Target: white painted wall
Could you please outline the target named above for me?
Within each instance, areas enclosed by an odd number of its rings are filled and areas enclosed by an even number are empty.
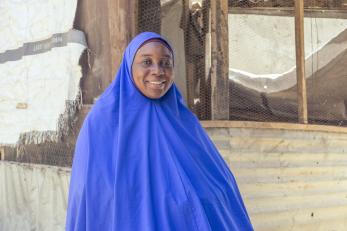
[[[23,56],[22,59],[15,61],[10,61],[0,64],[0,144],[15,144],[18,140],[20,133],[34,131],[57,131],[57,126],[59,115],[65,112],[65,100],[75,100],[79,90],[79,83],[81,76],[81,71],[78,63],[80,55],[85,48],[84,46],[76,43],[69,43],[67,46],[54,48],[47,52],[35,55]],[[68,32],[72,27],[76,9],[77,0],[52,0],[46,1],[36,0],[24,1],[2,0],[0,4],[0,53],[22,47],[25,43],[41,41],[51,37],[53,34]],[[17,109],[16,106],[21,103],[27,105],[27,109]]]
[[[51,37],[52,34],[65,32],[72,28],[77,4],[77,0],[49,0],[45,1],[39,0],[29,0],[25,1],[21,0],[0,0],[0,53],[11,49],[15,49],[23,45],[23,43],[29,42],[38,41]]]

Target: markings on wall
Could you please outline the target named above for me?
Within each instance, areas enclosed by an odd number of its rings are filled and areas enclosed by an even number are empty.
[[[23,46],[16,49],[6,51],[0,54],[0,64],[10,61],[14,61],[22,59],[23,56],[27,56],[32,55],[43,53],[49,51],[55,47],[62,47],[67,46],[68,43],[78,43],[83,45],[87,48],[87,45],[84,33],[80,31],[72,29],[65,33],[58,33],[53,35],[47,39],[35,42],[24,43]]]

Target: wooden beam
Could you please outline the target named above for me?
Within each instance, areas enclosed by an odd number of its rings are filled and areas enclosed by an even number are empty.
[[[292,17],[294,14],[294,8],[292,7],[257,7],[251,8],[233,7],[229,7],[229,14],[247,14],[256,15],[275,16]],[[324,9],[310,8],[306,8],[305,7],[304,12],[305,17],[314,18],[330,18],[347,19],[347,9]]]
[[[112,67],[112,77],[114,77],[117,71],[122,60],[123,53],[128,44],[137,33],[138,25],[138,0],[130,0],[132,1],[124,0],[108,0],[108,10],[107,8],[108,16],[109,42],[110,46],[108,50],[109,50],[110,60],[111,61],[109,65]]]
[[[95,99],[99,96],[112,81],[116,71],[121,61],[123,52],[125,48],[132,38],[136,34],[137,22],[137,0],[127,1],[129,0],[79,0],[74,24],[74,28],[82,30],[86,34],[88,46],[88,55],[84,54],[81,61],[83,72],[83,77],[81,83],[83,102],[87,104],[93,104]]]
[[[229,64],[228,55],[229,51],[228,38],[228,0],[213,0],[210,2],[211,6],[211,114],[212,120],[216,120],[229,119],[229,73],[228,75],[229,68]]]
[[[195,90],[194,85],[194,77],[195,74],[194,69],[194,60],[192,57],[192,39],[191,37],[193,33],[192,32],[192,28],[190,25],[191,21],[190,20],[190,10],[191,0],[181,0],[183,1],[182,6],[182,13],[181,28],[182,28],[184,32],[185,50],[185,55],[186,77],[186,82],[187,102],[188,106],[195,114],[194,107]]]
[[[298,119],[299,123],[308,123],[307,100],[306,80],[305,77],[305,62],[304,39],[304,0],[295,0],[295,35],[296,57],[296,70],[297,80],[298,114]]]
[[[242,121],[209,121],[200,121],[201,125],[205,128],[243,128],[266,129],[277,129],[288,130],[311,131],[322,132],[341,133],[347,133],[347,127],[343,127],[324,125],[302,124],[289,123],[271,122],[264,122]]]

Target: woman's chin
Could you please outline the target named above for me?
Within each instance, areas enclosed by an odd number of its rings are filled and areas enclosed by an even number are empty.
[[[165,92],[163,90],[159,90],[155,91],[156,90],[150,90],[152,91],[147,91],[144,93],[143,94],[147,97],[151,99],[157,99],[161,98],[164,94]]]

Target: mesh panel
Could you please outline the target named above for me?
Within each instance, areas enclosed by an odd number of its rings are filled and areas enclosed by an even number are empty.
[[[187,9],[187,3],[184,10],[187,11],[186,16],[182,22],[185,35],[185,51],[186,63],[187,95],[188,104],[194,113],[202,120],[211,118],[211,78],[209,74],[209,67],[207,63],[208,62],[207,58],[210,56],[209,51],[207,48],[209,25],[209,1],[200,1],[192,4],[190,8]]]
[[[150,31],[160,33],[161,22],[160,17],[161,19],[161,4],[160,0],[139,0],[138,5],[138,30],[139,32]]]
[[[230,119],[237,120],[270,121],[294,122],[298,121],[297,112],[296,75],[295,67],[296,63],[295,55],[294,12],[293,7],[294,3],[292,0],[284,1],[229,1],[229,69],[230,91]]]
[[[296,70],[294,8],[294,0],[234,0],[229,2],[228,36],[229,46],[229,113],[231,120],[244,120],[273,122],[298,122],[298,96]],[[305,68],[307,81],[308,115],[310,123],[344,125],[346,120],[346,97],[343,90],[346,83],[344,64],[344,50],[346,22],[346,18],[340,10],[346,9],[346,1],[320,1],[306,0],[305,5],[305,18],[304,22],[305,40]],[[185,76],[188,106],[202,120],[211,119],[211,69],[210,5],[208,1],[193,1],[189,4],[185,0],[173,2],[182,2],[182,17],[180,27],[184,30]]]
[[[346,1],[322,1],[312,0],[304,3],[310,8],[305,11],[305,38],[306,72],[308,103],[308,107],[309,123],[327,124],[339,126],[346,126],[347,118],[346,119],[347,93],[345,89],[347,85],[347,70],[345,66],[347,59],[347,20],[345,14],[341,9],[346,9]],[[320,13],[313,9],[325,9]]]
[[[229,40],[229,98],[223,102],[229,110],[229,119],[234,120],[298,122],[298,114],[295,45],[294,0],[230,0],[228,10],[228,37],[223,39]],[[201,120],[211,120],[211,21],[210,2],[206,0],[193,1],[183,0],[139,0],[138,9],[138,31],[152,31],[160,33],[169,38],[175,49],[175,63],[176,81],[190,108]],[[347,18],[343,10],[347,5],[347,0],[323,0],[305,0],[305,69],[306,73],[309,123],[326,124],[346,126],[347,90],[347,72],[345,68],[347,61]],[[88,110],[82,109],[78,115],[80,101],[67,105],[66,113],[60,117],[59,132],[34,135],[32,131],[28,136],[23,135],[18,145],[1,149],[1,159],[66,166],[71,165],[73,149],[79,128]],[[34,142],[37,139],[44,142]]]

